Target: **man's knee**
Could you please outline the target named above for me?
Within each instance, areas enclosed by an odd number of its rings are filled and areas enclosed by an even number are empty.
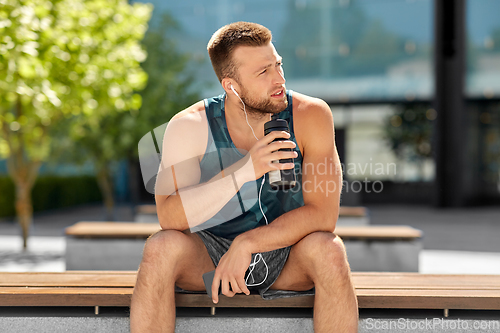
[[[143,251],[143,256],[141,265],[146,265],[150,263],[156,265],[160,263],[165,263],[180,257],[183,249],[187,243],[186,235],[180,231],[172,230],[160,230],[149,237],[145,244]]]
[[[304,242],[303,246],[306,256],[315,267],[317,272],[328,272],[328,274],[333,274],[337,273],[342,276],[348,274],[349,268],[345,247],[340,237],[330,232],[314,232],[305,237],[301,242]]]

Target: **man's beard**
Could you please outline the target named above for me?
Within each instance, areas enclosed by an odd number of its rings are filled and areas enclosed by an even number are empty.
[[[269,97],[266,99],[255,100],[248,97],[247,91],[242,91],[241,99],[244,103],[246,107],[246,111],[251,115],[258,118],[270,114],[274,114],[279,113],[286,109],[288,105],[288,102],[286,93],[286,89],[284,87],[283,94],[283,100],[278,100],[273,103],[273,100]]]

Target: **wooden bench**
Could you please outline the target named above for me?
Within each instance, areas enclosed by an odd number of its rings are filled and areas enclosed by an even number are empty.
[[[357,206],[340,206],[339,214],[339,218],[336,224],[340,226],[369,225],[369,216],[367,207]],[[157,212],[156,209],[156,205],[152,204],[145,204],[143,205],[139,205],[134,208],[136,213],[135,220],[137,222],[158,222]]]
[[[368,215],[366,207],[356,206],[340,206],[339,216],[352,217],[364,217]],[[136,213],[141,214],[156,215],[157,213],[156,209],[156,205],[152,204],[147,204],[141,205],[136,206]]]
[[[80,222],[65,229],[67,238],[66,247],[66,270],[133,270],[137,269],[141,260],[145,239],[161,228],[157,223],[103,222]],[[343,239],[352,271],[385,271],[418,272],[418,255],[422,248],[422,231],[408,226],[338,226],[335,232]]]
[[[500,276],[490,275],[448,275],[405,273],[352,272],[352,276],[357,295],[359,308],[404,309],[439,309],[500,310]],[[59,273],[0,273],[0,306],[86,306],[95,307],[97,313],[99,307],[129,307],[136,279],[136,271],[72,271]],[[239,294],[232,298],[221,296],[219,303],[215,305],[204,292],[193,294],[176,293],[176,306],[209,308],[224,307],[248,307],[261,308],[278,307],[311,308],[314,302],[314,296],[304,296],[271,300],[263,300],[259,295],[253,294],[248,296]]]

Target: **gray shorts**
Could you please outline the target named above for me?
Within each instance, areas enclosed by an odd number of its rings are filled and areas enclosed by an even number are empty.
[[[252,254],[252,258],[251,263],[256,262],[252,272],[249,266],[244,277],[248,284],[259,284],[256,286],[249,286],[248,289],[252,292],[258,292],[262,298],[268,300],[277,298],[288,297],[314,295],[315,293],[314,288],[307,291],[274,290],[269,289],[279,276],[285,264],[291,249],[291,246],[282,248],[267,252],[261,253],[263,260],[255,260],[256,254]],[[220,260],[230,247],[232,240],[217,236],[212,233],[205,230],[195,232],[202,240],[216,268]],[[176,286],[176,292],[188,292],[181,289]],[[266,278],[266,264],[268,273]]]

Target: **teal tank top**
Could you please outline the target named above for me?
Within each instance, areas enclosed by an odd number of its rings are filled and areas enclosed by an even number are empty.
[[[220,237],[233,239],[240,234],[252,229],[266,224],[264,217],[259,206],[258,195],[264,176],[255,181],[245,183],[233,198],[212,218],[200,225],[190,229],[194,232],[205,229]],[[202,183],[207,181],[227,167],[246,156],[239,152],[232,141],[228,130],[225,118],[224,103],[226,95],[222,95],[204,100],[206,114],[209,125],[207,148],[200,163]],[[298,153],[298,157],[294,159],[297,184],[294,188],[287,190],[274,190],[270,187],[267,173],[260,198],[262,209],[270,223],[275,219],[287,212],[304,205],[302,190],[302,156],[298,144],[294,150]],[[273,115],[273,119],[284,119],[288,122],[291,135],[290,139],[297,144],[293,128],[293,118],[292,91],[287,91],[288,106],[285,110],[277,114]]]

